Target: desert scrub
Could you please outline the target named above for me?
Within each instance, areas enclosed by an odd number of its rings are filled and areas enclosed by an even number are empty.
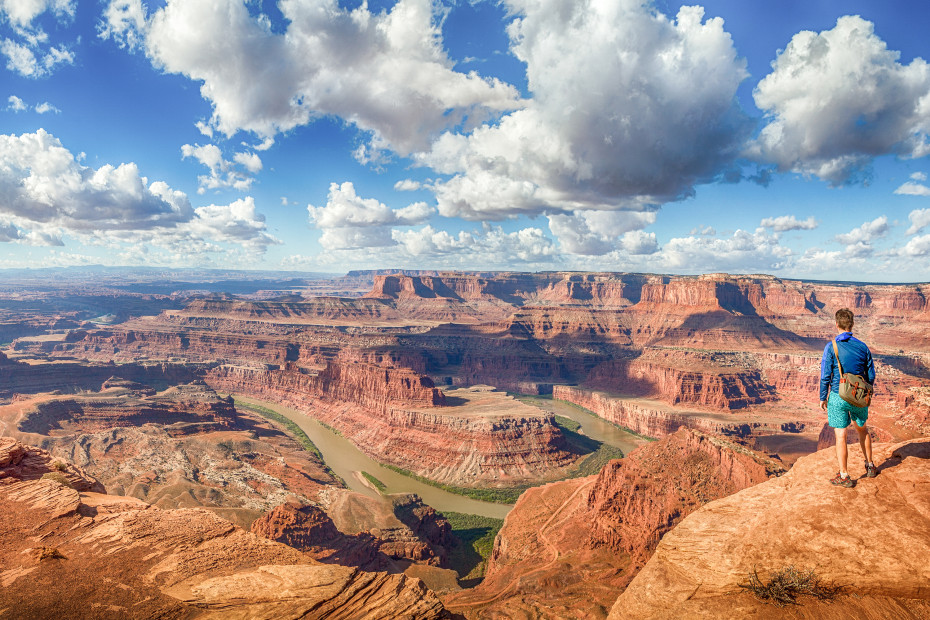
[[[572,472],[571,477],[583,477],[599,473],[604,466],[611,460],[620,459],[624,457],[623,451],[619,448],[602,443],[597,450],[583,459],[578,465],[576,471]]]
[[[56,470],[52,472],[48,472],[42,475],[41,478],[42,479],[52,480],[60,484],[69,488],[73,488],[71,481],[64,475]]]
[[[384,483],[374,476],[367,472],[363,471],[361,473],[363,477],[371,483],[379,492],[384,493],[388,487]]]
[[[748,576],[748,584],[738,584],[740,588],[750,591],[761,601],[783,607],[793,604],[799,604],[798,597],[803,596],[810,596],[820,600],[831,601],[842,593],[843,587],[832,582],[828,583],[823,582],[816,574],[815,570],[805,571],[798,569],[793,565],[789,565],[771,574],[768,582],[759,577],[755,566]]]
[[[458,573],[464,587],[469,587],[474,585],[483,578],[486,567],[487,561],[490,556],[496,536],[503,525],[503,520],[476,515],[454,512],[442,512],[442,516],[446,518],[458,543],[449,556],[450,567]]]
[[[52,463],[52,467],[56,470],[60,472],[64,472],[68,470],[67,464],[61,461],[56,461]]]

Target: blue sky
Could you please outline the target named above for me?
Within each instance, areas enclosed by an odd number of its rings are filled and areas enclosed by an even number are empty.
[[[930,281],[930,71],[927,38],[920,28],[930,10],[922,2],[823,1],[754,3],[720,0],[703,3],[566,0],[343,2],[316,0],[101,0],[0,0],[0,267],[103,264],[339,271],[362,268],[419,268],[769,273],[786,277],[896,281]]]

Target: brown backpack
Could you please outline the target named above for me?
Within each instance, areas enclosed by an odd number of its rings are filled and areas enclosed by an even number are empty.
[[[869,407],[873,393],[873,386],[862,376],[850,373],[844,373],[840,361],[837,345],[835,340],[832,341],[840,376],[839,387],[838,394],[845,401],[850,404],[857,407]]]

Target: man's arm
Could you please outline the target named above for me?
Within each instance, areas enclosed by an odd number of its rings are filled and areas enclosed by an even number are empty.
[[[828,344],[824,350],[821,362],[820,387],[820,394],[821,408],[826,411],[827,405],[827,398],[829,393],[832,377],[833,358],[834,356],[831,345]]]
[[[870,384],[874,385],[876,375],[872,355],[870,351],[871,350],[867,350],[867,379]]]

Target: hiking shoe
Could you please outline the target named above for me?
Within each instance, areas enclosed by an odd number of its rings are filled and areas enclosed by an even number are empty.
[[[867,463],[865,467],[866,473],[866,477],[873,478],[877,476],[878,472],[877,467],[873,464]]]
[[[855,482],[852,478],[848,476],[844,478],[840,473],[837,473],[835,477],[830,480],[831,484],[847,488],[851,488],[855,486]]]

